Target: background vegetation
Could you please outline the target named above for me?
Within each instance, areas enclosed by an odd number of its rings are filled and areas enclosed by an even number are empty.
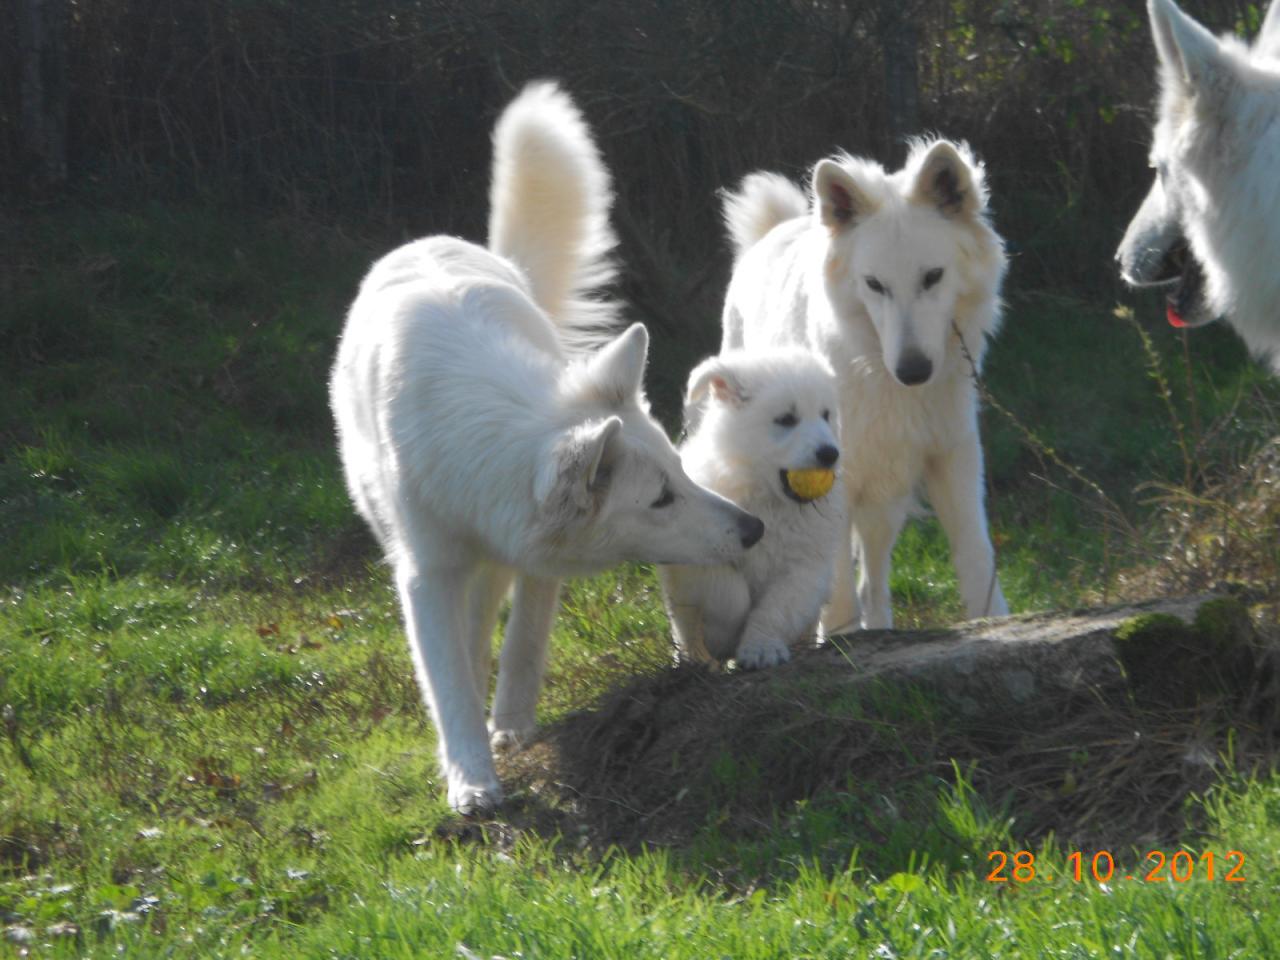
[[[483,235],[489,122],[525,81],[546,75],[562,78],[583,104],[620,184],[618,213],[636,307],[674,334],[711,326],[723,256],[714,191],[761,165],[798,174],[836,146],[895,162],[903,153],[899,134],[935,131],[970,140],[989,164],[999,220],[1019,256],[1015,277],[1027,285],[1093,289],[1113,280],[1102,257],[1143,185],[1154,72],[1143,4],[1053,0],[867,0],[859,3],[704,0],[690,3],[392,0],[255,1],[125,0],[89,4],[40,0],[65,46],[47,100],[66,96],[66,173],[71,185],[209,195],[326,220],[359,216],[400,230]],[[20,133],[19,37],[10,25],[0,36],[0,56],[12,81],[0,86],[0,160],[6,192],[21,195],[40,175]],[[1214,28],[1252,32],[1260,17],[1257,3],[1204,0],[1193,11]]]
[[[754,762],[725,754],[694,793],[692,842],[615,850],[568,806],[524,794],[501,823],[465,826],[449,817],[385,570],[345,497],[333,448],[324,383],[343,312],[366,265],[394,242],[431,231],[483,238],[491,121],[527,78],[559,76],[583,105],[616,179],[624,296],[655,334],[649,388],[668,427],[678,428],[678,389],[693,361],[717,346],[719,301],[729,271],[714,191],[760,165],[796,174],[837,146],[894,162],[912,126],[970,140],[989,168],[996,222],[1012,251],[1005,327],[989,355],[986,383],[993,402],[984,419],[995,533],[1011,603],[1023,611],[1240,577],[1223,548],[1246,538],[1262,559],[1243,579],[1275,590],[1274,512],[1238,524],[1220,485],[1275,428],[1280,393],[1224,328],[1174,335],[1156,301],[1120,289],[1109,256],[1143,191],[1154,69],[1142,4],[1047,0],[831,3],[409,2],[124,0],[44,5],[65,13],[49,96],[66,95],[63,169],[24,139],[23,33],[0,23],[0,630],[0,951],[56,955],[479,956],[1273,956],[1280,934],[1275,863],[1280,816],[1265,713],[1144,714],[1142,729],[1172,757],[1160,777],[1197,795],[1163,804],[1146,840],[1167,850],[1244,849],[1250,883],[988,885],[988,850],[1033,847],[1060,878],[1068,851],[1038,794],[1034,825],[1017,791],[992,789],[981,754],[952,766],[945,714],[916,691],[893,691],[841,709],[876,728],[876,775],[770,807],[767,766],[789,743],[763,743]],[[633,676],[667,669],[667,633],[652,571],[635,567],[575,585],[561,613],[542,720],[553,723]],[[950,622],[959,612],[943,538],[927,520],[911,526],[897,551],[893,597],[903,625]],[[1073,753],[1059,788],[1081,809],[1115,780],[1085,775],[1133,731],[1115,727]],[[1210,27],[1251,32],[1260,18],[1255,3],[1188,3]],[[1135,793],[1122,817],[1091,823],[1091,836],[1120,846],[1143,810]],[[915,49],[915,100],[903,78],[903,51]],[[1142,850],[1112,851],[1133,866]]]

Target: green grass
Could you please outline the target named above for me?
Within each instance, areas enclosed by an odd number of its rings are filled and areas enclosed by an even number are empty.
[[[26,218],[23,251],[9,251],[0,322],[0,592],[0,922],[15,953],[29,931],[35,956],[423,957],[456,955],[550,957],[1263,957],[1277,954],[1280,781],[1230,773],[1189,811],[1186,849],[1246,852],[1246,884],[1064,881],[1067,851],[1046,840],[1035,851],[1054,881],[988,884],[988,851],[1020,849],[1005,808],[969,787],[970,771],[922,772],[877,795],[850,784],[775,808],[763,823],[736,823],[737,800],[759,790],[766,770],[729,754],[704,773],[707,819],[688,846],[624,852],[572,830],[572,811],[559,811],[560,835],[521,825],[467,832],[449,814],[386,571],[347,502],[332,446],[324,383],[345,304],[375,248],[332,229],[183,207],[118,211],[73,205]],[[1141,521],[1140,480],[1181,478],[1185,466],[1132,327],[1110,315],[1113,305],[1018,292],[988,367],[991,390],[1041,437]],[[1016,610],[1069,605],[1106,591],[1108,576],[1145,548],[1104,533],[1088,494],[1021,441],[1012,425],[986,414],[994,524],[1008,596]],[[558,621],[541,720],[552,723],[638,673],[665,670],[670,647],[652,570],[626,568],[570,586]],[[1226,423],[1200,459],[1220,464],[1261,434],[1236,397],[1276,396],[1224,330],[1195,336],[1192,375],[1200,423]],[[898,547],[893,587],[900,623],[936,625],[959,611],[944,538],[931,520],[910,525]],[[882,701],[830,705],[901,723],[932,722],[929,704],[898,690]],[[1175,391],[1185,383],[1180,342],[1156,334]],[[1117,859],[1135,865],[1144,851],[1116,850]],[[1177,416],[1193,420],[1179,392]]]

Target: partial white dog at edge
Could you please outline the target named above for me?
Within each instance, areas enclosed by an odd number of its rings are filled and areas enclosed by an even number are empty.
[[[914,143],[904,168],[891,174],[872,161],[841,155],[818,162],[812,175],[812,202],[797,185],[776,174],[752,173],[725,200],[725,217],[737,256],[723,315],[722,349],[767,350],[778,344],[802,344],[828,358],[840,383],[841,435],[851,548],[839,551],[832,597],[822,619],[828,634],[855,627],[888,629],[893,622],[889,585],[891,550],[921,486],[949,539],[964,605],[970,618],[1009,612],[997,578],[985,511],[975,366],[980,370],[989,337],[997,331],[1000,317],[999,291],[1006,265],[1002,242],[988,222],[984,171],[965,147],[941,140]]]
[[[839,478],[839,401],[834,373],[822,357],[801,348],[784,348],[762,353],[733,351],[707,359],[690,373],[686,395],[686,420],[693,432],[679,450],[689,476],[761,518],[768,532],[758,546],[733,563],[714,566],[661,566],[659,573],[676,644],[682,659],[724,661],[732,658],[745,669],[773,666],[790,658],[790,646],[818,639],[819,614],[828,597],[835,558],[847,537],[843,483]],[[835,479],[829,491],[819,496],[797,489],[789,478],[795,470]]]
[[[1132,286],[1168,287],[1166,315],[1174,326],[1195,326],[1225,317],[1251,350],[1280,373],[1280,176],[1280,3],[1273,2],[1252,47],[1231,36],[1217,39],[1170,0],[1149,0],[1148,8],[1159,64],[1160,102],[1151,155],[1156,181],[1130,224],[1116,255],[1122,276]]]
[[[349,491],[392,564],[416,673],[437,730],[449,802],[462,813],[485,813],[502,798],[484,718],[493,632],[502,598],[516,581],[489,728],[494,746],[517,744],[531,734],[561,576],[594,571],[628,560],[674,563],[735,562],[764,533],[761,521],[688,479],[663,429],[649,415],[642,387],[649,338],[639,323],[594,352],[612,322],[614,306],[592,299],[610,277],[609,178],[578,109],[555,85],[532,84],[505,111],[495,129],[489,249],[450,237],[432,237],[403,246],[373,264],[349,312],[331,379],[331,398]]]

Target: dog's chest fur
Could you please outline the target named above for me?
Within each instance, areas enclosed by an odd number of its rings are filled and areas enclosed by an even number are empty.
[[[926,386],[902,386],[894,381],[877,356],[853,352],[848,339],[835,338],[814,345],[828,355],[841,378],[841,442],[844,483],[852,506],[889,503],[912,495],[923,478],[929,457],[938,455],[977,430],[973,384],[967,375],[947,368],[940,379]],[[956,367],[949,357],[948,368]]]

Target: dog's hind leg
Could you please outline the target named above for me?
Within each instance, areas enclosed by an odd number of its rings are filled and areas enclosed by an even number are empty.
[[[712,659],[705,643],[701,604],[701,591],[698,587],[699,568],[687,565],[670,565],[657,568],[675,650],[676,663],[691,662],[705,662]]]
[[[745,579],[739,572],[728,566],[692,566],[681,565],[658,568],[679,660],[686,662],[727,661],[735,654],[750,607],[750,593]]]
[[[447,780],[449,803],[462,814],[489,813],[502,798],[486,734],[482,702],[476,691],[471,666],[472,658],[466,644],[467,616],[465,596],[474,569],[471,564],[420,564],[408,558],[397,561],[395,579],[405,616],[407,632],[416,673],[436,727],[442,768]]]
[[[859,566],[857,595],[862,629],[892,629],[893,616],[889,582],[892,549],[906,518],[910,497],[888,503],[852,507],[850,513],[858,549]]]
[[[961,595],[969,618],[1007,615],[1009,611],[997,577],[994,552],[989,536],[982,489],[982,456],[977,434],[948,451],[927,461],[925,475],[927,493],[932,507],[948,537]]]
[[[489,677],[492,660],[493,635],[502,601],[510,588],[514,572],[503,566],[486,566],[476,573],[469,590],[469,623],[466,635],[470,650],[472,671],[478,695],[482,704],[488,703]]]
[[[836,550],[834,562],[832,588],[829,603],[822,609],[821,624],[824,634],[829,636],[855,629],[859,626],[859,611],[854,576],[854,536],[851,528],[844,533],[842,546]]]
[[[518,747],[528,740],[536,728],[536,707],[545,667],[550,632],[558,607],[560,579],[521,574],[517,581],[499,660],[498,681],[489,725],[492,745],[496,748]]]

